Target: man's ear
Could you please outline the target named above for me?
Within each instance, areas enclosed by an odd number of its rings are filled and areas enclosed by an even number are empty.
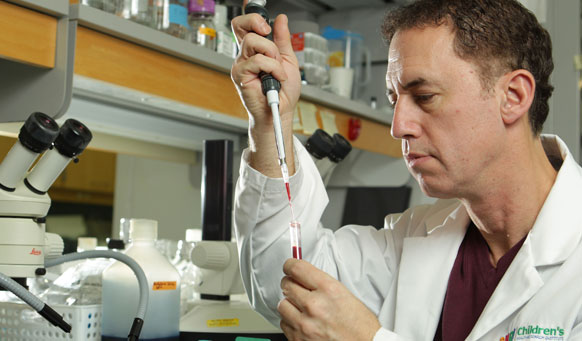
[[[503,76],[504,81],[502,85],[504,93],[503,100],[501,104],[502,121],[507,125],[513,124],[515,122],[525,115],[526,117],[534,98],[535,92],[535,80],[532,74],[528,71],[523,69],[515,70]]]

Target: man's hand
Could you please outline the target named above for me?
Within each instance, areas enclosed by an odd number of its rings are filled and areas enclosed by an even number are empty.
[[[270,27],[259,14],[249,14],[233,18],[231,22],[232,28],[240,48],[240,52],[231,69],[231,77],[233,81],[249,115],[249,132],[251,152],[250,165],[264,174],[273,177],[281,177],[277,156],[271,112],[261,88],[261,81],[258,75],[261,71],[268,73],[281,82],[281,89],[279,93],[279,108],[287,158],[290,174],[294,174],[294,161],[292,143],[292,132],[293,112],[300,95],[301,81],[298,62],[291,43],[287,17],[279,14],[274,23],[273,42],[263,37],[271,31]]]
[[[342,284],[327,274],[305,261],[290,259],[285,262],[283,270],[286,275],[281,282],[281,287],[285,298],[279,302],[278,310],[282,318],[280,325],[288,340],[372,340],[375,334],[381,326],[375,315]]]

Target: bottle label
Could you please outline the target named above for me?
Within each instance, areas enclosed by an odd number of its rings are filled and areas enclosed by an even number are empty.
[[[156,281],[158,282],[154,282],[153,285],[152,289],[153,291],[164,290],[176,290],[177,288],[177,282],[175,281]]]
[[[206,27],[200,27],[199,30],[199,34],[205,35],[211,37],[209,38],[214,39],[216,36],[216,30],[212,28]]]
[[[186,7],[176,4],[170,4],[169,7],[169,22],[172,23],[185,27],[189,27],[188,22],[188,11]]]

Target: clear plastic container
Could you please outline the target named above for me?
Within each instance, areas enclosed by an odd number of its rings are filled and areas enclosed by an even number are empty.
[[[215,8],[214,23],[216,30],[216,51],[220,54],[227,56],[231,58],[235,58],[237,54],[237,49],[236,42],[232,33],[228,19],[228,10],[226,5],[216,4]]]
[[[213,20],[215,9],[215,2],[212,0],[195,0],[190,1],[189,10],[189,20],[191,40],[194,44],[202,46],[212,50],[216,50],[216,29]]]
[[[178,272],[168,259],[155,248],[155,241],[157,237],[157,221],[142,219],[130,219],[130,235],[131,243],[125,253],[136,261],[144,271],[150,288],[148,306],[139,340],[163,339],[168,340],[178,340],[179,336],[180,301],[180,277]],[[129,330],[136,315],[139,297],[139,291],[137,279],[129,267],[120,262],[116,262],[103,272],[103,299],[102,332],[103,340],[126,340]]]

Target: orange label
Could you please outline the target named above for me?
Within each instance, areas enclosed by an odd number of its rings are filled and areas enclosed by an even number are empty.
[[[161,290],[176,290],[177,286],[177,282],[175,281],[157,281],[159,282],[154,282],[152,290],[153,289],[154,291]]]
[[[199,33],[205,35],[212,37],[210,38],[215,38],[216,36],[216,30],[212,28],[206,27],[200,27],[199,29]]]

